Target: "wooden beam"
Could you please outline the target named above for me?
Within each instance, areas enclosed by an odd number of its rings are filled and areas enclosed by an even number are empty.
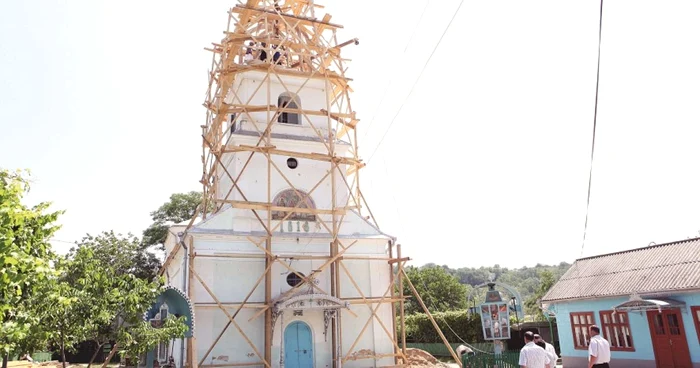
[[[400,304],[399,306],[401,334],[401,347],[404,357],[406,354],[406,342],[405,319],[405,305],[404,298],[403,275],[403,262],[398,263],[398,284]],[[397,257],[402,259],[401,244],[396,244],[397,252]],[[404,360],[403,363],[408,365],[408,362]]]
[[[409,257],[405,257],[401,258],[391,259],[387,262],[390,264],[392,264],[400,262],[406,262],[411,260],[411,258]]]
[[[327,154],[319,153],[304,153],[300,152],[276,149],[276,146],[259,146],[238,145],[231,147],[227,147],[221,150],[221,153],[250,152],[255,152],[262,153],[266,152],[270,154],[295,157],[330,162],[334,162],[338,164],[353,165],[363,167],[366,165],[358,160],[347,157],[333,157]]]
[[[303,114],[313,116],[327,116],[328,114],[324,109],[318,110],[312,110],[289,108],[283,108],[276,105],[255,105],[233,104],[225,104],[221,112],[224,113],[240,113],[249,112],[247,113],[274,111],[278,112]],[[331,113],[331,117],[336,121],[354,128],[359,120],[352,120],[348,122],[343,121],[342,119],[352,119],[352,114],[344,113]],[[213,107],[209,108],[213,110]]]
[[[457,355],[452,347],[449,343],[439,327],[436,322],[429,310],[425,305],[422,299],[412,283],[406,274],[404,269],[402,267],[401,269],[409,287],[426,314],[445,345],[455,361],[462,368],[462,362]]]
[[[250,11],[262,13],[265,13],[268,18],[276,19],[297,20],[301,21],[301,24],[312,26],[317,25],[321,25],[328,28],[343,28],[343,25],[334,24],[326,22],[316,19],[312,18],[293,15],[283,13],[279,14],[277,12],[255,7],[245,6],[238,4],[237,3],[236,7],[232,8],[232,12],[238,13],[242,13],[247,10]]]
[[[258,210],[273,211],[290,212],[310,214],[343,214],[347,212],[345,207],[334,210],[323,209],[307,208],[287,207],[275,206],[270,203],[248,201],[226,200],[217,199],[216,202],[231,204],[230,205],[235,208],[244,209]]]
[[[269,270],[269,267],[258,280],[250,292],[249,292],[241,306],[239,306],[232,316],[221,303],[213,292],[201,278],[190,264],[190,269],[192,273],[216,303],[221,311],[222,310],[229,320],[226,326],[222,330],[217,338],[210,347],[200,363],[202,364],[216,344],[223,335],[223,334],[232,323],[253,350],[258,357],[263,360],[266,366],[270,368],[269,361],[265,360],[258,350],[234,319],[248,300]]]

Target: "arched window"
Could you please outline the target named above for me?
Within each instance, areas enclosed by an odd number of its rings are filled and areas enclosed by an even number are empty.
[[[284,92],[278,96],[278,102],[277,106],[280,108],[293,109],[301,109],[301,104],[299,96],[288,92]],[[301,124],[301,117],[299,113],[287,112],[281,112],[278,116],[278,122],[282,123],[293,124]]]
[[[296,191],[293,189],[288,189],[277,194],[273,201],[273,206],[282,207],[315,209],[316,207],[310,196],[306,197],[306,194],[302,191]],[[288,220],[311,221],[316,221],[316,214],[295,212],[285,219]],[[284,211],[272,211],[272,220],[282,220],[287,216],[288,212]],[[304,202],[297,206],[305,196]]]

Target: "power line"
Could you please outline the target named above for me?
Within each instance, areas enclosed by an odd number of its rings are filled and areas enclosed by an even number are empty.
[[[434,54],[441,43],[445,35],[446,34],[464,2],[464,0],[461,0],[458,6],[452,16],[450,20],[436,44],[424,64],[421,71],[416,79],[409,92],[396,113],[390,122],[388,127],[377,145],[367,161],[367,165],[371,161],[386,137],[396,119],[400,113],[404,106],[406,102],[410,97],[414,91],[415,87],[420,80]]]
[[[598,50],[597,67],[596,83],[594,113],[593,128],[591,148],[591,154],[589,171],[589,175],[587,195],[587,201],[586,212],[581,250],[581,256],[582,258],[585,244],[588,222],[590,200],[592,177],[592,171],[593,165],[595,144],[597,120],[599,90],[600,70],[601,47],[602,33],[603,0],[600,0],[599,30]]]
[[[363,141],[365,140],[376,117],[382,105],[387,94],[389,88],[393,82],[396,73],[392,77],[384,90],[382,97],[370,121],[367,126],[365,133],[363,136]],[[431,0],[428,0],[425,5],[419,18],[407,43],[401,56],[401,59],[405,54],[412,41],[415,34],[421,22],[427,8]]]
[[[53,238],[49,239],[50,242],[57,242],[66,243],[74,245],[76,245],[77,244],[73,241],[69,241],[61,240]]]

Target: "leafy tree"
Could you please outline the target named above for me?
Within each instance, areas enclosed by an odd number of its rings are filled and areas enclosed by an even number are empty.
[[[191,219],[194,215],[198,205],[202,202],[202,192],[192,191],[187,193],[175,193],[170,196],[170,200],[162,205],[155,211],[151,212],[151,217],[154,222],[143,232],[143,237],[142,246],[149,247],[158,245],[162,246],[167,236],[168,226]]]
[[[3,357],[3,367],[6,367],[9,354],[15,352],[20,348],[30,348],[42,340],[29,334],[37,330],[38,319],[31,313],[31,298],[35,291],[51,274],[50,261],[52,256],[51,247],[48,241],[58,228],[54,223],[63,211],[47,212],[51,203],[41,203],[33,207],[27,207],[21,201],[30,188],[29,180],[22,171],[13,172],[6,170],[0,170],[0,351]]]
[[[432,312],[440,312],[465,309],[467,308],[467,289],[465,285],[459,283],[458,279],[450,274],[442,267],[434,266],[436,267],[407,267],[405,270],[407,275],[428,308]],[[424,312],[416,298],[409,298],[405,304],[405,312],[410,314]],[[404,294],[409,296],[413,295],[411,290],[408,285],[404,282]]]
[[[535,316],[536,319],[541,320],[545,319],[543,313],[539,307],[539,301],[556,282],[554,275],[551,271],[545,270],[539,273],[539,279],[540,281],[539,286],[534,294],[528,297],[525,301],[525,305],[528,315]]]
[[[151,280],[156,276],[161,264],[157,257],[152,253],[142,247],[139,239],[131,234],[124,236],[120,234],[116,234],[112,231],[104,231],[96,236],[88,234],[78,243],[76,248],[71,249],[72,257],[82,256],[82,262],[88,262],[83,258],[88,256],[96,258],[97,266],[102,267],[108,266],[110,270],[114,272],[116,276],[130,274],[145,280]],[[73,268],[73,273],[78,273],[84,275],[80,268]],[[78,253],[77,250],[81,250],[86,253]],[[76,274],[71,277],[78,277]]]
[[[139,330],[144,313],[151,307],[162,290],[163,279],[154,277],[158,268],[157,263],[150,267],[143,254],[148,252],[142,248],[140,241],[129,233],[126,237],[109,230],[96,236],[87,235],[69,254],[70,262],[65,275],[66,280],[80,290],[82,297],[90,303],[85,308],[86,321],[90,321],[85,337],[96,342],[97,348],[93,360],[103,345],[110,341],[116,341],[108,361],[120,347],[130,349],[129,344],[142,344],[154,340],[152,335],[159,336],[173,332],[169,329],[148,335]],[[180,326],[179,322],[172,326]]]
[[[153,327],[148,321],[143,321],[133,326],[129,329],[122,330],[119,337],[119,341],[121,341],[122,347],[121,353],[124,358],[133,359],[138,359],[138,357],[156,347],[159,343],[167,341],[173,338],[179,338],[183,337],[187,331],[187,327],[185,323],[185,317],[183,316],[176,318],[172,316],[168,316],[160,327]]]
[[[63,367],[67,366],[65,351],[74,351],[74,345],[84,340],[92,324],[89,308],[85,308],[88,301],[84,292],[70,284],[63,278],[58,278],[43,286],[47,289],[41,291],[42,298],[36,305],[34,312],[40,319],[50,346],[55,347],[60,354]]]

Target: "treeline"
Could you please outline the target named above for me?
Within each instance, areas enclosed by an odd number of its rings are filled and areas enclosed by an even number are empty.
[[[455,269],[445,266],[438,266],[432,262],[421,267],[422,268],[428,268],[439,267],[446,271],[446,273],[455,277],[459,283],[473,287],[488,282],[490,273],[495,275],[495,280],[501,283],[507,284],[517,289],[524,301],[536,294],[541,284],[541,276],[544,271],[550,272],[555,282],[568,270],[571,264],[562,261],[559,265],[546,265],[538,264],[533,267],[526,267],[509,269],[495,265],[491,267],[483,267],[476,268],[464,267]]]
[[[457,269],[431,264],[415,267],[410,266],[406,268],[406,274],[413,284],[425,305],[435,317],[437,323],[450,342],[457,342],[461,341],[478,342],[483,340],[481,329],[481,316],[470,313],[469,308],[483,303],[487,288],[475,288],[489,281],[492,274],[495,281],[514,287],[521,295],[526,320],[545,320],[538,302],[554,284],[569,268],[570,264],[563,262],[556,266],[538,265],[534,267],[524,267],[516,269],[501,268],[500,266],[473,268],[466,267]],[[404,285],[404,295],[408,296],[405,305],[405,312],[408,316],[405,321],[407,340],[411,342],[429,343],[441,341],[423,308],[408,288]]]

